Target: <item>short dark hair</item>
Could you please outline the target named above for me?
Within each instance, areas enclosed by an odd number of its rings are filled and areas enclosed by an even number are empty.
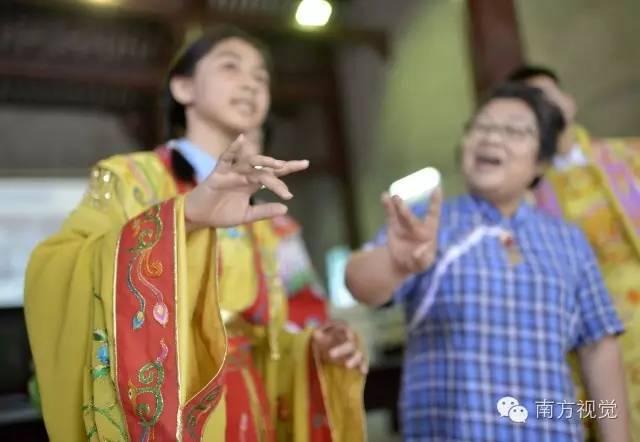
[[[535,65],[524,65],[519,67],[510,73],[507,77],[507,81],[514,82],[524,82],[532,78],[542,76],[550,78],[557,84],[561,84],[558,75],[551,69],[547,67]]]
[[[526,104],[534,113],[538,128],[538,146],[537,162],[548,162],[553,158],[557,151],[558,140],[566,125],[565,119],[560,109],[554,104],[545,98],[544,94],[540,89],[529,86],[523,83],[511,82],[506,82],[495,88],[480,105],[479,110],[491,101],[496,99],[511,98],[520,100]],[[529,187],[534,188],[539,182],[542,177],[536,177]]]
[[[179,51],[170,68],[167,76],[164,93],[164,104],[168,136],[173,138],[186,129],[186,119],[184,106],[175,100],[171,92],[170,85],[171,79],[176,76],[190,76],[194,73],[197,63],[221,42],[231,38],[238,38],[250,44],[260,52],[270,73],[273,74],[273,65],[269,50],[265,44],[257,38],[237,27],[230,25],[218,25],[205,31],[200,37],[186,45],[183,49]]]

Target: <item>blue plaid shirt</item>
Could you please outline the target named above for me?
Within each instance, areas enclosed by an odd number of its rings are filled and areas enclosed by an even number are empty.
[[[570,369],[566,361],[567,354],[578,347],[621,332],[623,328],[605,288],[593,253],[586,239],[577,228],[550,217],[523,203],[513,217],[506,219],[486,201],[469,195],[445,203],[442,210],[437,261],[427,272],[412,276],[394,293],[394,299],[403,304],[410,327],[408,333],[400,405],[404,438],[408,441],[469,442],[491,441],[556,442],[583,440],[582,431]],[[509,232],[521,258],[519,263],[509,262],[504,236],[496,235],[495,230]],[[514,398],[520,406],[503,405],[505,417],[498,412],[497,403],[504,397]],[[387,230],[383,230],[371,245],[385,244]],[[424,216],[425,205],[413,209],[417,215]],[[434,294],[430,302],[424,302],[430,291]],[[548,404],[553,404],[549,415]]]

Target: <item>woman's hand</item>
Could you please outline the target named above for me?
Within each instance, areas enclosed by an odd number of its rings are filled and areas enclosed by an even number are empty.
[[[384,194],[382,200],[386,215],[388,226],[388,235],[387,246],[391,261],[397,271],[404,275],[422,272],[428,269],[434,262],[437,249],[437,239],[442,199],[442,191],[438,187],[430,198],[428,212],[423,219],[416,217],[399,197]]]
[[[187,231],[205,227],[229,227],[286,214],[287,207],[280,203],[250,204],[250,197],[261,188],[266,188],[285,200],[292,199],[292,195],[280,177],[306,169],[309,165],[309,161],[283,161],[261,155],[247,154],[245,145],[249,142],[241,135],[220,157],[215,168],[208,178],[188,193],[185,198],[185,216],[187,223]]]
[[[330,320],[312,332],[312,344],[322,360],[326,362],[330,362],[342,365],[350,369],[357,369],[365,375],[368,371],[368,363],[365,357],[364,351],[356,334],[348,325],[343,322],[335,320]]]

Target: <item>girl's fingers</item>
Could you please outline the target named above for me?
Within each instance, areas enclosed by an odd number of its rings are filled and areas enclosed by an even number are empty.
[[[278,168],[274,168],[273,173],[279,177],[284,176],[304,170],[308,168],[310,164],[308,160],[296,160],[292,161],[286,161],[282,166]]]
[[[256,185],[256,190],[263,186],[268,189],[279,197],[286,200],[291,199],[293,196],[284,182],[270,173],[262,171],[255,171],[252,175],[247,177],[250,183]]]
[[[251,206],[248,208],[244,222],[245,223],[250,223],[252,222],[275,217],[283,215],[287,213],[288,207],[281,203],[265,203]]]

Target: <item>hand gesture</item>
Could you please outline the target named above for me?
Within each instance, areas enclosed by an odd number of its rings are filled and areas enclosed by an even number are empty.
[[[436,188],[430,199],[428,211],[425,217],[421,219],[415,216],[398,195],[392,197],[386,193],[381,197],[386,214],[388,228],[388,234],[387,245],[391,260],[396,270],[404,274],[418,273],[427,270],[434,262],[437,249],[437,238],[442,200],[441,188]]]
[[[363,350],[355,332],[344,322],[335,320],[330,320],[312,332],[312,344],[319,355],[321,360],[342,365],[350,369],[358,369],[361,373],[366,374],[368,370],[368,364]]]
[[[185,200],[185,215],[188,230],[204,227],[229,227],[286,214],[287,207],[280,203],[250,204],[250,197],[261,188],[267,188],[285,201],[294,197],[280,177],[306,169],[309,165],[309,161],[282,161],[266,156],[246,153],[248,141],[241,135],[220,157],[215,168],[208,178],[188,193]]]

